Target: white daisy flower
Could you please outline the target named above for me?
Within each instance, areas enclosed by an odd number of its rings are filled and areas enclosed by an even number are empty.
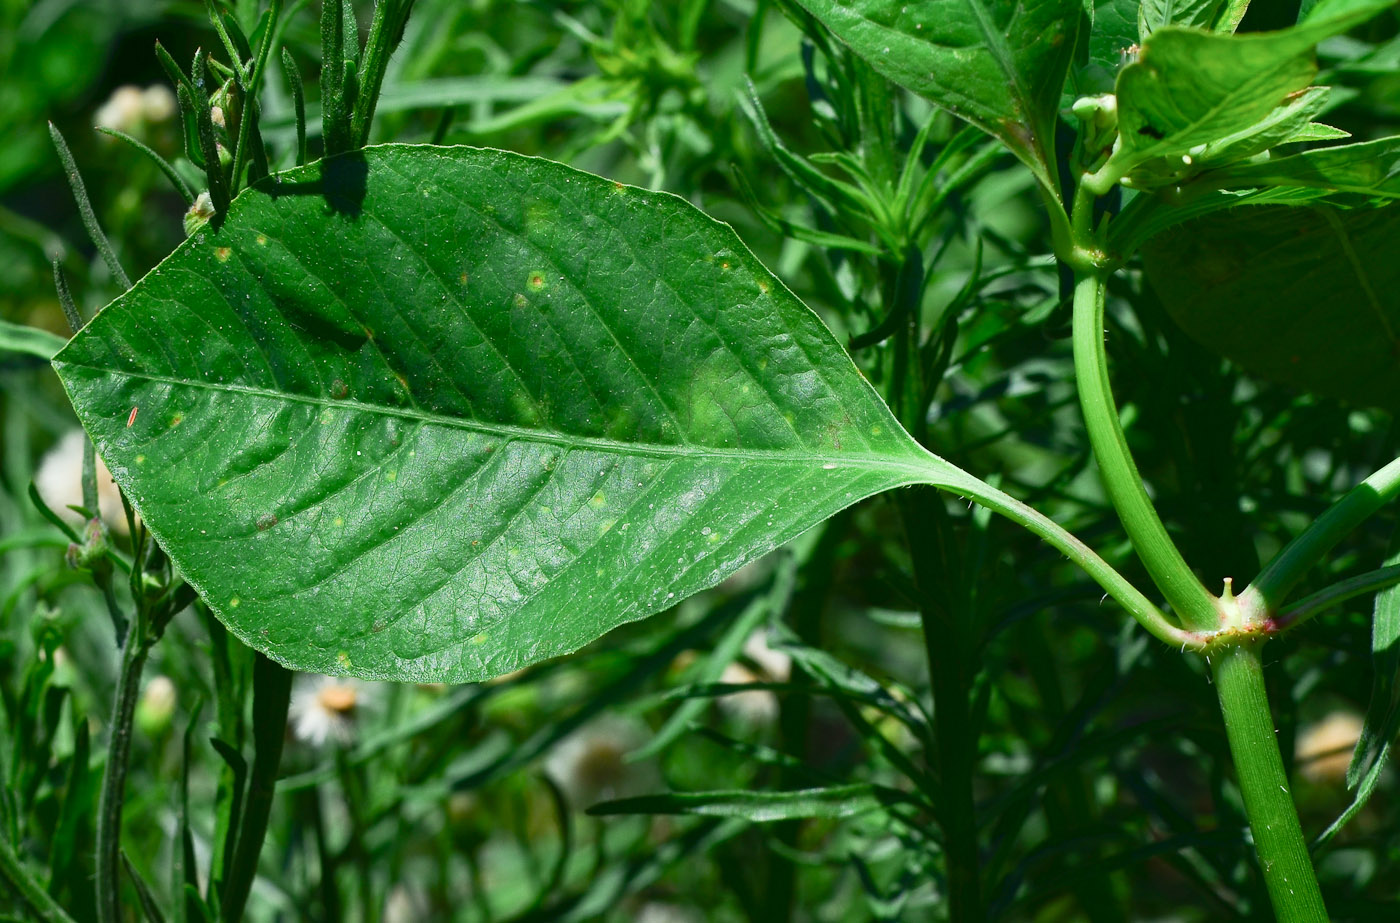
[[[1353,712],[1339,710],[1302,729],[1297,738],[1295,752],[1300,774],[1309,781],[1321,784],[1340,781],[1345,778],[1354,748],[1361,734],[1363,723],[1362,717]]]
[[[767,629],[754,632],[745,643],[742,653],[758,668],[757,672],[740,663],[733,663],[727,666],[721,675],[720,682],[728,684],[744,684],[762,682],[786,682],[791,674],[792,659],[789,655],[769,647]],[[767,725],[777,720],[780,708],[776,694],[766,690],[749,690],[720,697],[717,702],[722,711],[736,719],[750,725]]]
[[[153,124],[164,122],[174,117],[177,110],[177,101],[175,93],[167,86],[160,84],[154,84],[142,90],[142,114],[146,122]]]
[[[34,478],[35,485],[41,498],[59,516],[76,527],[84,523],[80,515],[69,508],[70,505],[82,505],[82,465],[85,434],[81,429],[74,429],[65,434],[42,459]],[[125,534],[128,530],[125,514],[118,489],[103,461],[98,457],[96,467],[99,512],[103,520],[112,531]]]
[[[583,807],[597,802],[641,794],[654,786],[656,779],[654,767],[645,761],[628,762],[627,755],[648,740],[648,730],[637,720],[609,714],[601,716],[558,743],[545,759],[544,770],[563,791],[574,806]]]
[[[768,679],[775,682],[786,682],[791,676],[792,659],[790,655],[769,646],[769,633],[767,629],[760,629],[749,637],[744,646],[744,654],[757,665]]]
[[[748,725],[769,725],[779,717],[780,706],[775,694],[769,690],[755,689],[731,693],[720,697],[716,700],[719,707],[725,714]],[[746,684],[766,681],[740,663],[730,663],[722,672],[719,681],[725,684]]]
[[[316,747],[324,746],[329,740],[343,746],[353,741],[367,703],[368,684],[353,679],[324,676],[298,676],[289,707],[289,721],[295,739]]]
[[[145,106],[142,89],[133,85],[124,85],[116,88],[105,102],[99,107],[94,116],[95,124],[100,127],[131,133],[143,122]]]

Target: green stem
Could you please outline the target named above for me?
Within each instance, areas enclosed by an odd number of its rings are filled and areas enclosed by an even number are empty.
[[[6,835],[0,831],[0,875],[7,881],[22,900],[34,912],[36,919],[47,923],[74,923],[72,919],[27,870]]]
[[[1232,755],[1266,886],[1279,923],[1325,923],[1328,919],[1301,827],[1289,790],[1279,750],[1277,735],[1267,700],[1258,643],[1223,648],[1214,657],[1214,677]]]
[[[934,732],[938,772],[937,817],[943,831],[949,919],[955,923],[985,919],[981,887],[981,866],[973,785],[978,739],[969,704],[975,658],[959,543],[941,499],[933,490],[915,488],[900,495],[900,504],[919,593],[922,628],[934,702]]]
[[[229,876],[220,895],[222,920],[241,920],[256,874],[258,862],[266,837],[286,731],[293,672],[258,652],[255,660],[253,686],[253,731],[255,751],[248,782],[246,797]]]
[[[144,617],[138,608],[137,620],[125,638],[110,722],[108,750],[99,798],[96,828],[96,874],[98,923],[118,923],[121,919],[119,905],[120,841],[126,777],[131,746],[133,717],[138,698],[142,671],[149,652]]]
[[[1314,616],[1354,597],[1384,589],[1400,582],[1400,565],[1392,565],[1361,574],[1338,582],[1299,601],[1272,619],[1270,628],[1276,632],[1292,628]]]
[[[1326,511],[1270,561],[1240,598],[1266,613],[1276,611],[1296,583],[1344,537],[1400,493],[1400,459],[1396,459],[1369,477]]]
[[[1184,629],[1174,624],[1146,596],[1081,540],[1042,513],[931,454],[930,459],[938,464],[928,466],[933,473],[924,473],[925,482],[973,500],[1019,524],[1065,555],[1080,567],[1151,634],[1168,645],[1194,650],[1203,650],[1209,641],[1208,634]]]
[[[1077,384],[1088,435],[1107,493],[1150,576],[1186,626],[1201,632],[1220,628],[1221,614],[1215,598],[1198,581],[1167,532],[1151,500],[1129,450],[1110,387],[1104,343],[1104,313],[1106,273],[1101,270],[1081,270],[1076,273],[1073,320],[1073,350]]]
[[[376,105],[389,59],[402,34],[405,23],[415,0],[377,0],[364,55],[364,66],[359,88],[359,95],[354,108],[351,135],[353,147],[360,148],[367,144]]]

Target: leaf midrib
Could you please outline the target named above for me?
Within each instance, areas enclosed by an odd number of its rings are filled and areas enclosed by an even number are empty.
[[[505,440],[520,440],[570,448],[634,456],[731,459],[820,464],[834,463],[842,467],[864,467],[915,474],[920,481],[927,478],[929,466],[914,458],[905,461],[890,455],[867,453],[823,454],[776,449],[728,449],[684,443],[673,445],[616,441],[602,437],[554,433],[520,426],[465,419],[417,409],[389,407],[381,404],[321,397],[228,383],[212,383],[171,376],[114,369],[89,363],[55,360],[55,369],[67,367],[138,380],[216,392],[245,394],[274,401],[299,403],[317,407],[363,412],[424,422],[480,434],[497,436]]]

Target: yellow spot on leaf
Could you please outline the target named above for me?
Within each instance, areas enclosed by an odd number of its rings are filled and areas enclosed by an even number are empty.
[[[219,247],[215,249],[215,255],[218,260],[225,263],[229,258],[231,254],[231,249],[228,247]]]
[[[240,604],[241,600],[237,597],[234,597],[229,600],[228,605],[229,609],[237,608]]]

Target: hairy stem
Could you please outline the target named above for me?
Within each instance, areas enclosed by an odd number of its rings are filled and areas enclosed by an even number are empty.
[[[98,923],[118,923],[122,919],[119,907],[120,839],[126,780],[132,736],[132,725],[139,692],[142,672],[149,650],[144,616],[138,611],[137,619],[125,639],[109,727],[108,751],[99,798],[96,832],[96,876]]]
[[[1186,626],[1201,632],[1219,627],[1220,613],[1214,597],[1199,583],[1172,540],[1153,505],[1127,445],[1108,378],[1103,327],[1106,274],[1098,270],[1077,271],[1074,299],[1073,346],[1077,385],[1088,434],[1105,488],[1135,549],[1155,583]]]
[[[1233,757],[1263,876],[1278,923],[1325,923],[1328,919],[1311,860],[1287,783],[1265,689],[1258,642],[1221,649],[1213,658],[1214,679]]]

